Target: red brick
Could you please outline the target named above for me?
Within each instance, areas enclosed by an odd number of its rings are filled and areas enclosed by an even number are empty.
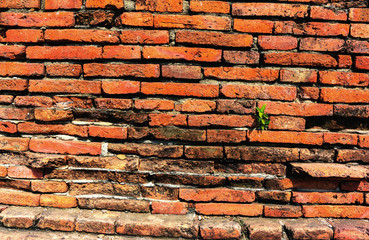
[[[216,126],[237,127],[250,127],[255,125],[255,120],[253,116],[249,115],[214,115],[211,114],[207,115],[192,115],[188,116],[188,126],[202,127],[205,126]]]
[[[7,137],[0,137],[0,150],[7,151],[27,151],[28,149],[28,145],[30,140],[29,138],[25,138]]]
[[[35,119],[39,120],[40,121],[65,121],[72,120],[73,118],[73,114],[71,110],[67,110],[51,109],[35,109],[34,115],[35,113]]]
[[[221,50],[212,49],[204,48],[199,48],[177,47],[163,47],[145,46],[142,51],[143,58],[148,59],[153,59],[176,60],[196,61],[205,62],[220,62],[222,53]]]
[[[263,131],[261,132],[253,131],[248,133],[248,138],[250,142],[259,142],[282,143],[302,144],[315,145],[322,145],[323,143],[323,134],[321,133],[301,132],[279,131]]]
[[[361,22],[369,22],[369,9],[367,8],[350,8],[349,11],[349,19],[350,21]]]
[[[186,158],[193,159],[219,159],[223,158],[223,147],[213,146],[185,146],[185,154]]]
[[[241,235],[241,228],[240,224],[228,219],[220,218],[212,218],[210,219],[205,219],[201,221],[200,226],[200,234],[203,240],[204,239],[240,239]]]
[[[43,171],[39,169],[26,167],[24,166],[12,166],[8,168],[8,176],[12,178],[17,178],[34,179],[38,179],[43,178]]]
[[[121,43],[134,44],[164,44],[169,43],[169,32],[165,30],[122,30],[120,35],[119,37],[121,41]]]
[[[0,8],[16,8],[20,9],[25,8],[40,8],[40,1],[38,0],[30,0],[26,1],[22,0],[3,0],[0,4]]]
[[[52,98],[48,97],[40,96],[17,96],[14,101],[14,104],[18,107],[50,107],[53,105],[53,101]]]
[[[301,206],[281,205],[265,205],[264,208],[264,216],[267,217],[286,218],[297,218],[302,216]]]
[[[258,99],[266,99],[281,100],[292,101],[296,99],[297,91],[295,87],[274,86],[260,85],[239,85],[227,84],[222,86],[221,92],[225,97],[234,98]]]
[[[258,44],[262,49],[267,50],[289,50],[296,49],[298,44],[297,38],[293,37],[285,36],[267,36],[263,35],[265,36],[259,36],[258,39]]]
[[[283,82],[302,83],[313,83],[317,82],[317,71],[313,71],[304,69],[281,69],[280,74],[280,80]]]
[[[229,164],[219,164],[215,166],[216,168],[216,172],[235,173],[239,174],[241,173],[245,174],[262,173],[273,175],[281,176],[285,176],[286,172],[286,166],[282,164],[268,163],[257,163],[243,164],[231,163],[231,165]]]
[[[224,188],[216,188],[212,189],[180,189],[179,198],[186,201],[205,202],[209,202],[213,201],[218,202],[251,202],[255,201],[255,193],[250,191],[235,190]]]
[[[0,91],[23,91],[27,89],[28,85],[28,81],[24,79],[18,79],[14,78],[12,79],[0,79]]]
[[[136,10],[141,11],[163,12],[182,12],[183,10],[183,0],[170,0],[163,2],[164,1],[154,0],[137,0],[135,6],[136,6]]]
[[[107,94],[132,94],[136,93],[140,91],[140,82],[136,81],[103,81],[102,83],[102,87],[103,91]]]
[[[0,203],[3,204],[15,205],[28,206],[39,206],[40,202],[40,194],[35,194],[26,192],[18,191],[9,191],[1,189],[0,191],[0,195],[2,196],[0,199]]]
[[[249,114],[254,113],[256,104],[254,101],[246,100],[240,100],[236,99],[232,100],[227,100],[221,99],[216,101],[217,103],[217,112],[224,113]]]
[[[216,107],[216,103],[215,101],[205,100],[186,100],[178,104],[177,103],[175,107],[176,111],[187,112],[210,112],[215,111]]]
[[[13,102],[14,96],[10,95],[1,95],[0,98],[0,103],[3,104],[11,104]]]
[[[304,116],[306,117],[309,116],[332,116],[333,114],[333,106],[329,104],[311,103],[288,103],[278,102],[264,101],[260,101],[262,102],[258,102],[258,106],[260,107],[266,104],[268,110],[267,111],[268,114],[277,115]]]
[[[176,83],[150,82],[141,82],[141,92],[146,95],[166,95],[183,96],[206,97],[218,97],[219,93],[219,85],[206,84]]]
[[[152,27],[154,24],[154,19],[152,14],[151,13],[143,12],[124,12],[117,20],[118,25],[136,26],[145,27]]]
[[[162,114],[149,114],[150,121],[149,124],[151,126],[187,126],[187,115],[177,114],[168,114],[164,113]]]
[[[320,6],[311,6],[310,13],[310,17],[313,19],[329,20],[346,21],[347,19],[347,12],[344,10],[332,8],[327,8]]]
[[[15,62],[2,62],[0,66],[0,76],[40,76],[44,75],[44,64],[36,63]]]
[[[119,127],[103,126],[89,126],[88,132],[89,130],[89,136],[94,137],[105,138],[122,139],[126,139],[127,137],[127,128],[123,127]]]
[[[325,192],[293,192],[292,201],[292,202],[302,204],[362,204],[364,201],[364,197],[363,193],[347,193]]]
[[[42,30],[30,29],[8,29],[5,33],[5,37],[0,36],[0,42],[30,42],[34,43],[38,42],[42,42],[44,39]]]
[[[186,203],[180,202],[152,202],[151,206],[152,208],[152,213],[155,214],[171,214],[184,215],[188,213],[188,206]]]
[[[337,152],[336,162],[356,162],[358,161],[365,162],[369,161],[369,151],[364,149],[339,149]],[[359,137],[359,144],[360,146],[360,141],[361,139]]]
[[[66,154],[76,154],[74,155],[82,154],[97,155],[101,154],[101,143],[92,143],[76,141],[66,141],[51,139],[31,139],[30,144],[30,150],[37,152],[49,153]]]
[[[304,118],[300,118],[284,116],[271,116],[270,119],[270,123],[268,129],[283,130],[290,130],[299,131],[305,130],[305,124],[306,122]]]
[[[119,43],[119,32],[115,31],[100,30],[78,29],[46,29],[45,32],[45,41],[66,42],[78,42],[99,43]]]
[[[288,65],[295,66],[302,66],[325,67],[336,67],[337,63],[336,59],[331,56],[326,54],[306,53],[268,53],[264,54],[264,62],[267,64],[285,65],[290,66]]]
[[[308,16],[308,6],[306,5],[293,4],[293,5],[289,4],[271,3],[232,3],[232,15],[237,16],[270,16],[287,17],[300,18]]]
[[[52,60],[69,59],[67,60],[73,59],[82,60],[97,59],[101,58],[102,51],[101,47],[91,46],[31,46],[27,48],[27,58],[32,59],[48,59]]]
[[[80,9],[82,5],[82,0],[65,0],[61,1],[57,0],[45,0],[45,9],[48,10],[67,9]]]
[[[251,35],[241,34],[226,34],[222,33],[206,32],[180,31],[176,33],[176,42],[179,43],[202,45],[222,46],[229,47],[251,47],[253,43],[253,38]]]
[[[98,98],[94,99],[94,100],[96,107],[96,108],[105,109],[131,109],[132,107],[133,101],[130,99],[124,99],[106,98]]]
[[[25,46],[17,45],[0,45],[0,56],[1,58],[14,59],[20,59],[24,58],[25,54]]]
[[[350,68],[352,65],[352,60],[351,56],[347,55],[338,55],[338,67],[343,68]]]
[[[234,20],[234,27],[233,25],[234,30],[241,32],[254,33],[272,33],[273,31],[274,23],[273,21],[263,20],[235,19]]]
[[[302,35],[319,36],[348,36],[350,27],[349,24],[332,23],[320,22],[311,22],[303,23],[299,24],[291,21],[284,22],[275,22],[275,34],[282,34],[280,33],[287,34]]]
[[[324,239],[328,240],[333,238],[333,231],[332,229],[325,220],[317,219],[300,219],[296,220],[289,220],[285,222],[285,226],[287,233],[288,234],[294,239],[319,239],[323,240]]]
[[[366,180],[363,180],[359,181],[345,181],[341,183],[340,189],[344,191],[360,191],[365,192],[369,191],[369,182]],[[368,200],[367,197],[366,200]]]
[[[113,6],[119,9],[123,8],[124,6],[124,1],[122,0],[86,0],[86,8],[105,8]]]
[[[89,108],[93,108],[93,99],[88,97],[88,96],[75,97],[73,96],[54,96],[53,100],[54,102],[54,106],[58,108],[81,108],[85,109]]]
[[[155,110],[173,110],[174,108],[174,101],[170,100],[166,100],[142,99],[136,99],[135,102],[135,109]]]
[[[190,79],[202,79],[201,67],[199,66],[176,65],[175,65],[162,65],[162,76],[167,78],[171,78]]]
[[[31,185],[32,191],[36,192],[47,193],[63,193],[68,191],[68,187],[66,183],[65,182],[47,181],[46,182],[42,181],[32,181]]]
[[[234,143],[238,143],[246,141],[246,131],[230,130],[207,130],[207,142],[217,142],[230,143],[230,142]]]
[[[282,162],[295,161],[299,160],[299,150],[294,148],[268,147],[249,147],[225,147],[226,158],[247,161],[253,161],[276,162]]]
[[[369,42],[367,41],[363,41],[347,40],[346,42],[347,48],[347,52],[352,53],[359,53],[368,54],[369,52]]]
[[[357,145],[358,141],[358,136],[355,134],[337,133],[324,133],[323,137],[324,143],[332,144],[336,144],[353,145]]]
[[[263,211],[263,206],[260,204],[245,204],[225,203],[196,203],[195,206],[196,211],[198,214],[211,215],[230,215],[251,216],[261,216]]]
[[[260,56],[258,52],[248,51],[223,51],[223,57],[225,61],[225,62],[235,64],[258,64]]]
[[[320,99],[324,102],[337,103],[335,102],[350,103],[369,103],[369,91],[365,90],[357,89],[352,89],[332,88],[322,88],[321,91]]]
[[[363,135],[359,135],[359,146],[363,148],[369,148],[369,136],[364,135],[363,137]]]
[[[303,213],[304,217],[324,217],[345,218],[364,218],[362,219],[368,218],[369,208],[369,207],[365,206],[352,206],[318,205],[314,205],[308,206],[306,205],[301,207],[303,207]]]
[[[324,71],[320,71],[319,74],[319,79],[321,83],[326,84],[336,85],[349,86],[368,86],[369,84],[369,75],[365,73],[360,73],[342,72]]]
[[[154,27],[159,28],[176,28],[189,29],[187,28],[193,29],[216,30],[231,30],[231,19],[227,17],[214,16],[206,15],[190,15],[192,16],[186,15],[154,15]]]
[[[7,175],[7,168],[2,166],[0,166],[0,177],[6,177]]]
[[[345,41],[341,39],[336,39],[316,38],[304,38],[300,40],[300,45],[299,49],[301,50],[316,51],[324,51],[322,52],[329,51],[334,51],[332,52],[341,51],[345,46]]]
[[[50,195],[42,194],[40,198],[40,206],[50,207],[59,208],[72,208],[77,206],[77,202],[76,198],[68,196],[52,195]]]
[[[0,121],[0,132],[14,133],[17,132],[17,125],[13,123],[9,122],[6,122]]]
[[[28,13],[12,12],[2,12],[0,15],[0,24],[7,26],[28,27],[73,27],[75,24],[74,13],[70,12],[32,12]]]
[[[34,115],[33,110],[24,108],[0,108],[0,119],[4,119],[23,120],[29,120],[34,119]]]
[[[78,77],[81,75],[82,71],[82,66],[78,64],[53,64],[49,65],[46,65],[46,71],[48,76],[55,77],[61,76],[70,77]]]
[[[364,179],[367,174],[367,169],[362,166],[352,166],[343,164],[333,163],[290,163],[292,167],[292,174],[297,175],[303,175],[308,176],[314,178],[331,178],[352,179]]]
[[[363,56],[357,56],[355,59],[355,67],[362,70],[369,70],[369,57]]]
[[[129,59],[127,60],[140,59],[141,57],[141,47],[137,46],[125,46],[121,45],[119,46],[104,46],[103,48],[103,52],[102,57],[105,59]]]
[[[112,64],[92,63],[88,63],[83,66],[85,76],[92,77],[102,76],[105,77],[129,77],[150,78],[157,78],[160,74],[160,70],[159,65],[155,64]]]
[[[351,30],[350,34],[352,37],[363,38],[367,38],[367,37],[369,33],[369,24],[351,24]]]
[[[249,68],[227,67],[205,67],[204,70],[204,76],[207,77],[213,77],[219,79],[235,80],[256,81],[274,81],[278,79],[279,75],[279,71],[274,69],[254,68]]]
[[[230,12],[230,5],[228,2],[218,1],[204,1],[192,0],[194,1],[190,1],[190,11],[194,12],[213,13],[224,13],[226,14]]]

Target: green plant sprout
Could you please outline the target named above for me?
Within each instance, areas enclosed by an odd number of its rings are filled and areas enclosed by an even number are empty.
[[[267,130],[270,122],[269,117],[267,113],[265,113],[266,104],[265,104],[260,108],[256,107],[256,117],[258,124],[257,129],[262,130]]]

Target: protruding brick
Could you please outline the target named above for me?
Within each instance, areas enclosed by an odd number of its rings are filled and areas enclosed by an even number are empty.
[[[78,204],[80,208],[98,209],[109,210],[121,211],[140,212],[150,212],[150,203],[149,201],[145,201],[132,199],[124,199],[102,198],[78,198]]]
[[[323,139],[324,137],[324,142],[330,144],[336,144],[353,145],[357,145],[358,141],[358,137],[356,134],[338,133],[324,133]]]
[[[367,239],[368,237],[368,226],[369,222],[366,220],[361,220],[341,219],[334,219],[328,221],[333,226],[334,234],[335,238],[340,239]]]
[[[28,145],[30,140],[29,138],[11,137],[0,137],[0,150],[7,151],[27,151],[28,149]]]
[[[291,163],[292,167],[292,172],[296,174],[306,174],[314,178],[340,178],[361,179],[365,178],[368,173],[368,169],[367,169],[362,166],[351,166],[342,164],[332,163]]]
[[[96,233],[109,234],[114,234],[115,232],[115,221],[117,220],[119,213],[117,212],[100,211],[96,211],[92,210],[93,211],[85,211],[78,215],[77,219],[76,220],[76,231],[80,231]]]
[[[35,119],[39,120],[40,121],[48,121],[46,122],[55,121],[66,121],[71,120],[73,119],[73,115],[72,111],[68,110],[50,109],[41,109],[37,108],[39,109],[35,109]]]
[[[260,219],[246,218],[242,218],[241,220],[246,226],[249,233],[249,236],[250,240],[267,239],[271,239],[275,240],[282,239],[282,226],[279,222],[272,219],[266,219],[268,218]]]
[[[41,208],[37,208],[33,207],[34,208],[24,207],[10,207],[2,211],[0,215],[0,219],[2,219],[2,223],[7,227],[18,228],[29,228],[34,226],[38,217],[45,209]]]
[[[47,181],[48,182],[40,181],[32,181],[31,185],[32,191],[36,192],[49,193],[63,193],[68,191],[68,187],[66,183],[65,182]]]
[[[255,203],[253,204],[246,204],[226,203],[196,203],[195,206],[196,211],[198,214],[211,215],[227,215],[254,216],[261,216],[263,211],[263,206],[260,204]]]
[[[40,76],[44,75],[45,71],[44,70],[44,64],[36,63],[16,62],[3,62],[0,66],[0,76]]]
[[[40,206],[50,207],[59,208],[72,208],[77,206],[77,202],[76,198],[67,196],[54,195],[50,195],[42,194],[40,198]]]
[[[39,169],[33,168],[29,168],[25,166],[12,166],[8,168],[8,176],[12,178],[19,178],[34,179],[38,179],[43,178],[43,171]]]
[[[40,202],[40,194],[36,194],[25,192],[20,191],[16,191],[0,190],[0,193],[2,197],[0,199],[0,203],[3,204],[13,205],[30,206],[39,206]]]
[[[369,22],[369,9],[367,8],[350,8],[349,15],[349,19],[350,21],[363,22]]]
[[[188,207],[187,203],[179,202],[152,202],[151,206],[152,208],[152,213],[155,214],[169,214],[184,215],[188,213]]]
[[[265,50],[289,50],[296,49],[298,45],[298,41],[297,38],[293,37],[285,36],[267,36],[263,35],[258,37],[258,43],[261,48]]]
[[[300,219],[298,220],[289,220],[285,222],[286,231],[291,235],[293,239],[317,239],[328,240],[333,238],[333,231],[325,221],[325,220],[320,221],[315,219],[310,219],[306,220],[304,219]]]
[[[210,219],[206,219],[200,222],[200,234],[203,239],[239,239],[241,236],[241,225],[233,221],[226,219],[216,218],[212,218]]]
[[[362,204],[364,201],[364,195],[361,193],[357,193],[353,192],[347,193],[325,192],[293,192],[292,201],[292,202],[302,204]]]
[[[30,150],[37,152],[49,153],[70,154],[76,154],[74,155],[83,154],[97,155],[101,154],[101,143],[91,143],[75,141],[66,141],[50,139],[32,139],[30,142]]]
[[[39,220],[37,227],[38,227],[42,229],[48,229],[56,231],[74,231],[75,229],[75,223],[77,216],[80,212],[76,209],[61,209],[49,208],[40,215]]]
[[[305,130],[305,128],[306,120],[303,118],[299,118],[284,116],[274,116],[270,117],[270,123],[268,127],[269,129],[282,130],[291,130],[300,131]]]

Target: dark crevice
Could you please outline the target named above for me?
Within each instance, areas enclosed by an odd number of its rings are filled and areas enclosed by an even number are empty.
[[[333,131],[338,131],[346,129],[365,130],[369,130],[369,119],[367,118],[351,117],[309,117],[307,118],[306,119],[306,129],[313,129],[311,128],[320,129],[325,129]]]

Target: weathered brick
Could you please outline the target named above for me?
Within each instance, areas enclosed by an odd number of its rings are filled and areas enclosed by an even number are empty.
[[[92,210],[94,211],[85,211],[78,215],[77,219],[76,220],[76,231],[80,231],[96,233],[109,234],[114,234],[115,232],[115,222],[117,219],[119,214],[118,212],[100,211],[96,211]]]
[[[43,80],[29,80],[29,90],[30,92],[61,93],[80,93],[101,94],[101,81],[77,80],[65,80],[59,79],[57,80],[45,79]]]
[[[358,136],[355,134],[337,133],[324,133],[323,137],[323,141],[326,143],[331,144],[336,144],[353,145],[357,145],[358,141]]]
[[[209,219],[206,219],[201,221],[200,226],[200,234],[203,239],[239,239],[241,236],[241,228],[240,224],[234,221],[222,218],[213,218]]]
[[[31,43],[42,42],[44,39],[43,31],[42,30],[32,29],[9,29],[5,32],[5,36],[0,36],[0,42],[22,42]]]
[[[52,98],[48,97],[38,96],[17,96],[14,100],[14,104],[18,107],[51,107],[53,103]]]
[[[34,179],[38,179],[43,178],[43,171],[39,169],[35,168],[31,168],[24,166],[12,166],[8,168],[8,176],[12,178],[17,178]]]
[[[308,5],[295,4],[291,5],[292,4],[270,3],[232,3],[232,15],[237,16],[270,16],[287,17],[300,18],[308,16]]]
[[[320,89],[316,87],[300,87],[298,90],[298,97],[301,99],[311,100],[315,100],[319,99],[320,91]]]
[[[112,6],[117,8],[120,9],[124,7],[124,1],[122,0],[86,0],[86,8],[103,8],[112,7]]]
[[[23,59],[25,56],[25,50],[26,50],[25,46],[17,45],[1,45],[0,48],[0,58],[13,59]]]
[[[82,5],[82,0],[65,0],[61,1],[55,0],[45,0],[45,9],[48,10],[67,9],[80,9]]]
[[[121,41],[121,43],[134,44],[164,44],[169,43],[169,32],[165,30],[122,30],[120,35],[119,37]]]
[[[176,39],[175,39],[177,43],[183,43],[187,44],[204,45],[221,46],[228,47],[251,47],[253,43],[253,36],[246,34],[229,34],[209,32],[202,32],[184,31],[180,31],[176,33]]]
[[[299,150],[295,148],[265,147],[240,147],[242,146],[234,147],[228,147],[228,145],[225,149],[226,156],[228,159],[232,159],[250,161],[261,161],[276,162],[297,161],[299,158]]]
[[[230,11],[230,5],[228,2],[218,1],[190,1],[190,10],[193,12],[215,13],[229,13]]]
[[[230,51],[224,50],[223,53],[223,57],[225,62],[235,64],[257,64],[259,63],[260,55],[258,52],[250,51]]]
[[[217,62],[221,60],[222,51],[221,50],[205,48],[200,48],[178,47],[165,47],[149,46],[145,46],[142,51],[143,58],[148,59],[153,59],[176,60],[196,61],[205,62]]]
[[[137,26],[144,27],[152,27],[154,23],[154,19],[152,14],[151,13],[143,12],[124,12],[117,20],[117,25]]]
[[[215,101],[205,100],[186,100],[178,104],[176,104],[175,109],[176,111],[187,112],[210,112],[214,111],[216,107],[216,103]]]
[[[292,202],[302,204],[362,204],[364,201],[364,197],[363,193],[347,193],[325,192],[293,192],[292,201]]]
[[[27,89],[28,85],[28,81],[25,79],[19,79],[15,78],[13,79],[0,79],[0,91],[23,91]]]
[[[63,193],[68,191],[68,187],[66,183],[65,182],[47,181],[46,182],[42,181],[32,181],[31,186],[32,191],[36,192],[47,193]]]
[[[267,53],[265,54],[264,55],[264,62],[267,64],[285,65],[300,66],[325,67],[336,67],[337,63],[336,59],[331,56],[327,54],[305,53]]]
[[[297,218],[302,216],[302,210],[301,206],[283,205],[265,205],[264,208],[264,216],[267,217],[287,218]]]
[[[339,162],[352,162],[356,161],[367,162],[368,160],[369,152],[368,150],[360,149],[338,149],[337,152],[337,156],[336,160]]]
[[[29,138],[11,137],[0,137],[0,150],[7,151],[27,151],[28,149],[28,145],[30,140]]]
[[[24,8],[40,8],[40,1],[38,0],[30,0],[26,1],[20,0],[5,0],[0,3],[0,8],[15,8],[19,9]]]
[[[86,137],[88,136],[88,130],[87,126],[80,126],[72,124],[41,124],[29,122],[18,123],[18,131],[22,133],[41,134],[58,134],[73,135],[77,136]]]
[[[368,228],[368,222],[369,221],[365,220],[339,219],[334,219],[328,221],[333,226],[334,234],[335,238],[340,239],[364,239],[368,238],[367,230]]]
[[[7,175],[7,168],[2,166],[0,166],[0,177],[6,177]]]
[[[332,239],[333,237],[333,231],[324,220],[320,221],[315,219],[299,219],[297,220],[289,220],[285,222],[285,227],[287,232],[291,235],[293,239]]]
[[[93,59],[97,59],[101,58],[102,51],[102,47],[90,46],[28,46],[27,49],[27,58],[32,59],[48,59],[53,60],[68,59],[86,60]]]
[[[84,154],[97,155],[101,154],[101,143],[91,143],[76,141],[66,141],[50,139],[31,139],[30,144],[30,150],[37,152],[49,153],[68,154]]]
[[[254,68],[249,68],[229,67],[204,67],[204,77],[213,77],[219,79],[235,80],[256,81],[274,81],[278,79],[279,75],[279,71],[274,69]]]
[[[78,204],[80,208],[98,209],[122,211],[139,212],[150,212],[150,203],[149,201],[145,201],[132,199],[123,199],[103,198],[78,198]]]
[[[103,109],[131,109],[133,104],[133,101],[130,99],[124,99],[106,98],[95,98],[94,101],[96,108]]]
[[[227,17],[214,16],[206,15],[190,15],[192,16],[186,15],[154,15],[154,27],[159,28],[175,28],[188,29],[188,28],[192,29],[215,30],[231,30],[231,19]]]
[[[349,55],[338,55],[338,67],[343,68],[349,68],[351,67],[353,63],[352,62],[352,57]]]
[[[279,191],[260,191],[256,192],[256,197],[258,201],[263,202],[285,203],[289,203],[291,198],[291,192]]]
[[[335,151],[330,149],[323,149],[305,148],[301,148],[300,151],[300,160],[305,161],[316,161],[329,162],[333,162],[335,157]]]
[[[306,121],[304,118],[300,118],[285,116],[271,116],[270,119],[270,123],[268,127],[268,129],[283,130],[288,130],[301,131],[305,130],[305,127]]]
[[[201,84],[179,83],[149,82],[141,82],[141,92],[146,95],[166,95],[183,96],[206,97],[217,97],[219,94],[219,86],[211,84]]]
[[[355,59],[355,67],[362,70],[369,70],[369,57],[363,56],[357,56]]]
[[[313,19],[329,20],[346,21],[347,19],[347,11],[346,11],[342,9],[328,8],[321,6],[311,6],[310,13],[310,17]]]
[[[225,97],[234,98],[258,99],[266,99],[281,100],[292,101],[296,98],[297,92],[295,87],[274,86],[260,85],[241,85],[225,84],[227,85],[222,85],[221,92]]]
[[[88,130],[89,134],[89,136],[94,137],[105,138],[122,139],[126,139],[127,137],[127,129],[126,127],[122,127],[104,126],[96,126],[92,125],[94,126],[89,126]]]
[[[31,12],[27,13],[15,12],[2,12],[0,15],[0,24],[7,26],[31,27],[73,27],[75,24],[74,13],[70,12]]]
[[[207,115],[189,115],[188,118],[188,126],[202,127],[203,126],[216,126],[237,127],[250,127],[255,125],[255,120],[253,116],[249,115],[214,115],[211,114]]]
[[[231,189],[221,188],[215,188],[213,189],[180,189],[179,198],[186,201],[205,202],[213,202],[211,201],[220,202],[251,202],[255,201],[255,193],[250,191],[235,190]]]
[[[315,145],[322,145],[323,143],[323,134],[321,133],[301,132],[279,131],[261,131],[263,132],[251,131],[253,132],[248,132],[248,136],[249,141],[254,142],[260,142],[283,143],[302,144]]]
[[[232,143],[238,143],[246,141],[246,131],[232,130],[209,130],[211,129],[207,130],[207,142],[211,142]]]
[[[13,102],[14,98],[14,96],[10,95],[1,95],[0,98],[0,103],[3,104],[11,104]]]
[[[349,19],[350,21],[361,22],[369,22],[369,9],[367,8],[350,8],[349,11]]]
[[[152,208],[152,213],[155,214],[169,214],[184,215],[188,213],[188,205],[187,203],[179,202],[152,202],[151,206]]]
[[[171,78],[190,79],[200,79],[202,78],[201,67],[199,66],[178,65],[162,65],[162,76],[167,78]]]
[[[20,108],[0,108],[0,118],[3,119],[23,120],[29,120],[34,119],[34,112],[32,109]]]
[[[262,49],[267,50],[289,50],[296,49],[298,45],[298,41],[297,38],[293,37],[285,36],[267,36],[263,35],[258,37],[258,44]]]
[[[55,77],[61,76],[70,77],[78,77],[81,75],[82,71],[82,66],[78,64],[49,64],[51,65],[46,65],[46,72],[48,76]]]
[[[314,36],[348,36],[350,27],[349,24],[334,23],[320,22],[316,22],[298,23],[291,21],[287,21],[283,22],[276,22],[274,27],[276,35],[281,33],[286,34],[303,35]]]
[[[320,98],[323,102],[336,103],[368,103],[369,101],[369,91],[365,90],[358,89],[354,89],[332,88],[322,88],[321,91]]]
[[[142,197],[143,197],[151,199],[171,200],[177,200],[178,198],[179,190],[178,188],[174,188],[161,186],[147,187],[143,187],[142,185],[141,190]]]
[[[333,163],[291,163],[292,167],[292,174],[296,175],[300,174],[304,174],[311,177],[316,178],[336,178],[357,179],[364,179],[367,174],[367,169],[362,166],[352,166],[343,164]]]
[[[51,109],[43,109],[37,108],[34,113],[35,115],[35,119],[39,120],[40,121],[52,122],[53,121],[65,121],[72,120],[73,118],[73,114],[71,110],[67,110]]]
[[[333,114],[333,106],[329,104],[311,103],[290,103],[278,102],[264,101],[260,101],[262,102],[258,102],[258,106],[260,107],[266,104],[267,108],[266,113],[276,115],[304,116],[306,117],[311,116],[332,116]]]
[[[241,220],[246,227],[248,232],[249,232],[249,237],[251,240],[264,239],[282,239],[282,226],[279,222],[272,219],[262,218],[264,219],[250,218],[241,218]]]
[[[59,208],[72,208],[77,206],[77,202],[76,198],[68,196],[52,195],[42,194],[40,198],[40,206],[50,207]]]
[[[85,76],[92,77],[102,76],[111,77],[129,77],[150,78],[157,78],[160,74],[160,70],[159,65],[155,64],[109,64],[93,63],[89,63],[83,65]]]
[[[173,110],[174,108],[174,101],[170,100],[166,100],[146,99],[136,99],[134,105],[135,109],[154,110]]]
[[[347,48],[347,52],[352,53],[359,53],[368,54],[369,52],[369,42],[367,41],[361,41],[351,40],[347,40],[346,43]]]
[[[246,100],[236,100],[238,99],[232,100],[226,100],[220,99],[216,101],[217,103],[217,112],[224,113],[228,113],[247,114],[254,113],[256,104],[254,101]]]
[[[192,161],[180,160],[154,160],[156,161],[143,159],[140,163],[140,169],[138,170],[144,171],[167,172],[182,172],[202,174],[207,173],[213,173],[214,171],[214,166],[213,162],[209,161],[203,162],[205,161],[198,161],[190,160]]]
[[[273,31],[274,23],[273,21],[265,20],[260,20],[238,19],[234,19],[234,27],[233,25],[234,30],[241,32],[254,33],[272,33]]]
[[[136,2],[135,7],[136,5],[136,10],[141,11],[164,12],[182,12],[183,10],[183,0],[171,0],[164,2],[156,0],[140,0]]]
[[[27,192],[19,191],[10,191],[1,189],[0,192],[1,196],[0,201],[1,204],[15,205],[28,206],[39,206],[40,202],[40,194],[35,194]]]
[[[50,208],[45,211],[39,216],[39,222],[37,223],[37,227],[43,229],[48,229],[56,231],[74,231],[75,229],[75,223],[77,216],[79,213],[79,211],[75,209],[60,209]]]
[[[136,93],[140,91],[140,82],[136,81],[103,81],[102,83],[102,87],[103,91],[107,94],[132,94]]]
[[[359,146],[363,148],[369,148],[369,136],[365,135],[360,135],[358,136],[359,138]]]
[[[187,115],[179,114],[169,114],[164,113],[160,114],[149,114],[149,120],[150,118],[149,125],[152,126],[187,126]]]
[[[351,86],[368,86],[369,84],[369,75],[365,73],[340,72],[328,71],[320,71],[319,74],[319,81],[324,84],[336,85]]]
[[[0,76],[40,76],[44,75],[45,71],[44,70],[44,64],[36,63],[15,62],[2,62],[0,65]]]
[[[336,39],[316,38],[305,38],[301,39],[299,48],[300,50],[317,51],[321,51],[325,52],[327,51],[331,51],[335,52],[343,50],[345,43],[345,41],[341,39]]]
[[[263,211],[263,206],[260,204],[255,203],[253,204],[246,204],[226,203],[196,203],[195,206],[196,211],[198,214],[211,215],[223,215],[256,216],[261,216]]]
[[[362,180],[360,181],[346,181],[342,182],[340,188],[345,191],[368,191],[369,187],[369,182],[366,180]]]
[[[46,209],[34,207],[33,208],[25,207],[10,207],[6,209],[0,214],[0,218],[2,219],[2,223],[7,227],[20,228],[28,228],[33,227],[36,223],[38,216]]]
[[[369,207],[365,206],[349,206],[329,205],[306,205],[302,206],[303,209],[303,213],[304,217],[325,217],[346,218],[362,218],[364,219],[368,217],[368,215]]]
[[[194,159],[219,159],[223,158],[223,147],[211,146],[185,146],[185,148],[184,153],[187,158]]]
[[[244,164],[238,163],[234,163],[228,164],[225,163],[221,164],[216,164],[215,167],[215,171],[217,172],[232,173],[238,173],[248,174],[261,173],[280,176],[285,176],[286,172],[286,166],[282,164],[276,163],[250,163]]]
[[[118,46],[104,46],[103,48],[102,57],[105,59],[119,59],[132,60],[136,59],[136,60],[141,58],[141,47],[137,46],[128,46],[120,45]]]

